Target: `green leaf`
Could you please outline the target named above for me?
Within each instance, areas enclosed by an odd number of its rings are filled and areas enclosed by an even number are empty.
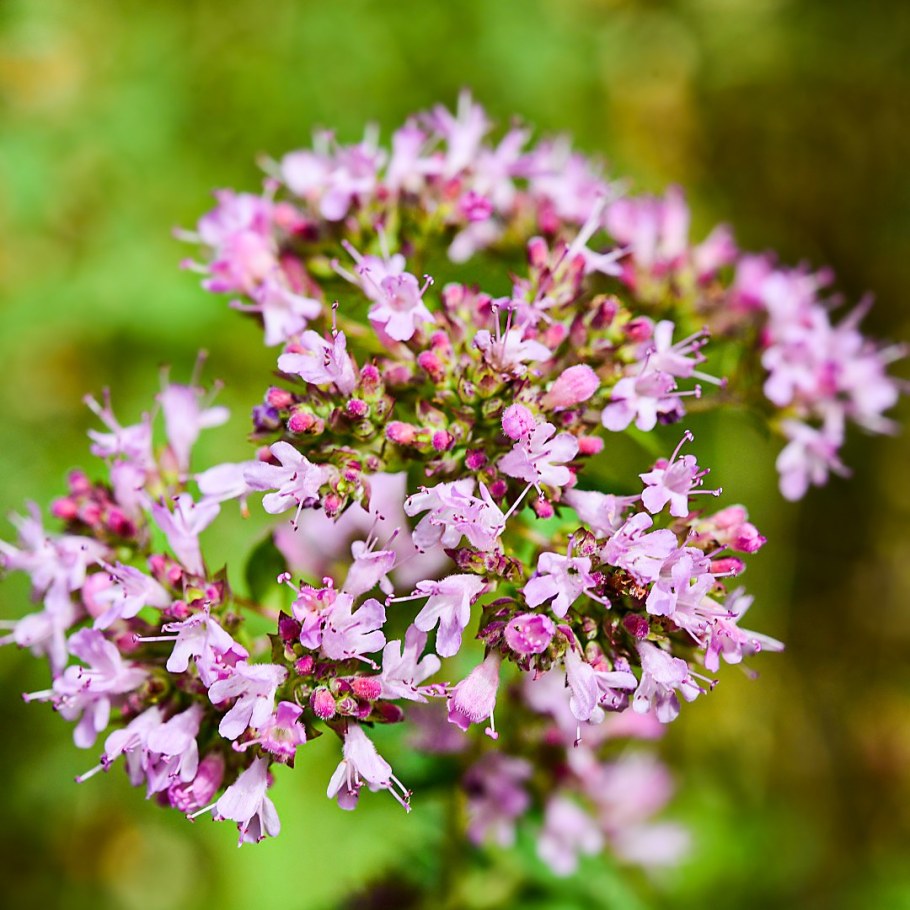
[[[256,601],[263,602],[275,590],[277,576],[287,570],[285,559],[275,545],[271,534],[260,541],[251,553],[246,565],[244,575],[249,597]]]

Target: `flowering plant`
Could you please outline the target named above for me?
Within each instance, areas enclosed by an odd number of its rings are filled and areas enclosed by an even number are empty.
[[[739,626],[752,598],[735,581],[765,540],[740,504],[715,509],[684,418],[694,408],[751,408],[785,442],[777,461],[782,495],[791,500],[846,469],[838,455],[849,422],[882,433],[899,390],[886,365],[903,351],[872,343],[858,329],[866,304],[835,320],[828,274],[778,265],[773,256],[742,253],[726,226],[693,243],[685,200],[675,188],[661,198],[631,195],[561,138],[538,140],[516,126],[494,143],[484,111],[465,94],[454,113],[440,107],[407,121],[384,150],[373,133],[350,147],[320,133],[312,148],[267,163],[262,195],[219,191],[216,207],[181,237],[201,250],[186,266],[204,275],[203,286],[251,317],[277,352],[277,378],[252,411],[252,458],[203,468],[191,456],[199,434],[228,418],[198,383],[165,383],[154,412],[124,426],[106,400],[87,399],[105,429],[91,431],[91,451],[108,469],[101,479],[77,470],[51,510],[61,529],[47,532],[37,505],[17,520],[18,543],[0,543],[4,567],[29,573],[40,610],[11,623],[5,639],[49,659],[52,686],[25,699],[48,702],[74,726],[75,744],[101,753],[81,782],[121,761],[133,785],[192,818],[207,814],[236,823],[241,844],[280,832],[271,793],[274,765],[291,765],[320,734],[337,736],[340,762],[325,787],[343,810],[356,807],[362,789],[385,791],[409,811],[413,792],[378,752],[370,732],[380,725],[403,725],[422,752],[450,756],[465,801],[467,838],[509,845],[525,816],[535,828],[539,855],[560,875],[605,846],[627,861],[650,866],[673,861],[685,848],[685,831],[652,819],[671,795],[666,770],[641,746],[713,685],[719,668],[782,643]],[[229,502],[260,498],[275,531],[252,551],[243,593],[206,562],[200,537]],[[630,435],[661,455],[619,485],[602,480],[616,434]],[[659,425],[680,425],[666,452],[649,435]]]

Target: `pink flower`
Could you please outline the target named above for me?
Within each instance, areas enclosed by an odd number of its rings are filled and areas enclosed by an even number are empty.
[[[533,768],[527,760],[506,755],[496,752],[488,752],[469,768],[462,781],[462,786],[468,796],[468,838],[477,846],[490,839],[501,847],[513,846],[515,839],[515,822],[530,808],[531,800],[524,786],[531,779]]]
[[[703,691],[693,679],[688,665],[684,659],[674,657],[649,642],[639,642],[638,647],[642,669],[642,676],[634,696],[632,706],[634,711],[641,714],[654,710],[658,719],[663,723],[669,723],[679,715],[680,706],[676,692],[679,691],[687,701],[692,701]]]
[[[306,331],[291,350],[281,355],[278,360],[278,368],[283,372],[298,375],[306,381],[315,385],[334,385],[337,390],[344,395],[350,395],[357,383],[353,361],[346,351],[346,338],[344,332],[338,331],[330,341],[313,331]]]
[[[96,629],[85,628],[73,633],[68,642],[69,652],[88,666],[70,665],[54,682],[51,691],[26,696],[26,700],[51,700],[58,711],[67,720],[80,720],[74,731],[74,742],[81,748],[89,748],[95,741],[98,734],[107,727],[114,697],[132,692],[146,680],[148,673],[137,665],[124,662],[118,649]]]
[[[162,609],[171,604],[171,596],[157,581],[131,566],[119,564],[113,565],[105,565],[107,572],[91,576],[92,579],[106,579],[109,583],[100,588],[96,585],[90,599],[87,595],[88,584],[84,587],[83,596],[90,613],[95,617],[94,626],[100,629],[106,629],[117,620],[134,618],[144,606]]]
[[[259,462],[251,465],[244,472],[244,478],[253,490],[278,490],[263,497],[263,507],[269,514],[279,514],[297,505],[297,517],[304,507],[314,504],[318,500],[320,488],[328,479],[329,473],[325,466],[314,465],[288,442],[277,442],[270,447],[271,454],[279,461],[280,466]]]
[[[827,482],[829,470],[844,477],[850,472],[839,459],[838,451],[843,442],[843,420],[835,416],[826,421],[822,428],[817,429],[795,420],[782,421],[782,428],[789,441],[777,458],[776,466],[780,476],[780,489],[783,496],[790,501],[801,499],[811,485],[821,486]]]
[[[531,433],[517,441],[510,452],[499,460],[499,469],[508,476],[524,480],[535,485],[543,484],[555,488],[566,486],[573,478],[572,472],[563,464],[572,460],[578,454],[578,442],[574,435],[567,433],[561,433],[554,436],[556,429],[553,424],[544,422],[537,425]]]
[[[296,749],[307,740],[304,726],[298,722],[303,711],[302,707],[292,702],[282,701],[277,704],[276,711],[258,726],[258,737],[234,746],[237,751],[243,751],[256,744],[274,756],[278,761],[293,766]]]
[[[563,501],[574,509],[581,520],[587,524],[597,537],[608,537],[621,528],[625,521],[624,512],[640,500],[639,496],[624,497],[592,491],[585,491],[574,488],[565,491],[562,497]]]
[[[377,752],[375,746],[359,725],[350,723],[344,738],[343,758],[330,779],[327,791],[328,798],[336,798],[341,809],[351,810],[356,807],[360,790],[365,781],[371,791],[388,790],[406,810],[410,811],[409,801],[410,793],[393,774],[390,766]]]
[[[551,608],[556,617],[564,617],[573,603],[582,595],[595,586],[596,582],[591,573],[591,559],[587,557],[571,557],[545,551],[539,556],[536,573],[522,589],[528,606],[536,607],[548,600],[552,600]]]
[[[578,866],[579,856],[584,855],[590,856],[600,852],[604,845],[603,835],[595,821],[574,802],[563,795],[550,797],[546,806],[543,826],[538,837],[537,850],[538,855],[556,875],[567,876],[575,872]]]
[[[168,800],[171,806],[188,815],[207,805],[220,787],[224,776],[224,759],[220,752],[209,752],[200,762],[195,776],[192,781],[185,782],[178,779],[169,786],[167,793]]]
[[[660,415],[675,413],[679,406],[678,399],[670,395],[676,387],[675,379],[668,373],[647,369],[637,377],[627,377],[620,379],[612,389],[610,402],[605,408],[602,414],[602,422],[605,428],[614,432],[622,432],[634,420],[638,429],[646,432],[654,429]]]
[[[174,500],[175,508],[172,513],[163,503],[151,503],[152,516],[165,535],[171,548],[189,573],[202,576],[206,573],[200,550],[199,535],[217,516],[220,510],[219,503],[204,499],[196,504],[189,493],[180,493]]]
[[[520,404],[512,404],[503,411],[502,423],[503,431],[511,440],[518,440],[522,437],[531,433],[536,428],[536,421],[534,416],[528,408]]]
[[[653,524],[651,517],[645,513],[637,513],[628,519],[610,538],[601,551],[601,556],[607,563],[628,570],[641,583],[652,581],[659,576],[664,561],[678,546],[676,535],[668,529],[662,529],[646,532]]]
[[[180,471],[185,473],[189,468],[191,451],[202,430],[224,424],[229,419],[229,410],[224,407],[202,407],[203,390],[197,387],[174,384],[168,384],[158,397],[164,417],[168,441]]]
[[[428,596],[427,602],[414,620],[415,627],[423,632],[427,632],[439,625],[436,641],[436,651],[442,657],[452,657],[460,649],[463,632],[471,618],[471,607],[486,587],[484,579],[475,575],[450,575],[440,581],[422,581],[417,584],[415,595],[420,597]]]
[[[257,843],[267,836],[277,836],[280,832],[280,822],[273,803],[266,794],[269,785],[268,762],[266,758],[255,758],[252,763],[225,792],[214,806],[214,817],[219,820],[231,820],[237,822],[240,834],[238,846],[246,842]]]
[[[401,698],[412,701],[425,702],[427,697],[419,684],[440,670],[441,662],[435,654],[428,654],[420,658],[427,643],[427,634],[413,625],[407,628],[403,648],[400,640],[388,641],[383,651],[381,675],[381,698],[391,700]]]
[[[380,327],[387,336],[396,341],[407,341],[413,336],[422,323],[432,323],[435,317],[423,302],[423,296],[432,281],[428,276],[422,288],[415,277],[409,273],[404,273],[383,278],[378,284],[380,292],[376,301],[369,311],[368,316],[371,322]],[[365,277],[369,277],[368,272],[364,272]]]
[[[147,796],[167,789],[175,782],[189,783],[195,778],[199,763],[198,745],[196,740],[203,715],[203,707],[197,703],[150,730],[145,742],[147,757]]]
[[[493,716],[498,688],[500,659],[495,652],[491,652],[482,663],[475,667],[466,678],[457,684],[451,691],[448,702],[448,720],[464,731],[468,730],[471,724],[480,723],[489,718],[491,724],[484,732],[494,739],[498,738],[493,720]]]
[[[386,620],[385,608],[379,601],[373,598],[367,600],[355,611],[351,612],[354,600],[350,595],[342,593],[337,596],[333,605],[327,610],[321,646],[322,654],[334,660],[344,660],[354,658],[370,661],[363,656],[383,649],[386,640],[382,628]]]
[[[278,281],[268,277],[251,292],[256,304],[248,306],[235,303],[233,308],[260,314],[263,322],[264,334],[264,343],[268,346],[274,346],[285,343],[304,331],[308,323],[322,314],[323,306],[319,300],[295,293]]]
[[[213,705],[219,705],[231,699],[237,699],[219,723],[219,734],[229,740],[235,740],[249,727],[257,728],[267,720],[273,711],[276,691],[288,676],[285,667],[273,664],[248,664],[242,661],[234,667],[231,675],[213,682],[209,689],[209,698]]]
[[[505,526],[505,516],[492,499],[486,487],[481,484],[481,499],[471,495],[474,487],[474,479],[468,478],[450,483],[441,483],[412,495],[404,502],[404,510],[407,515],[412,516],[424,511],[429,513],[421,519],[413,533],[414,545],[423,550],[439,545],[446,548],[456,547],[465,535],[471,544],[481,550],[488,551],[494,548]]]
[[[248,652],[231,637],[208,612],[200,612],[183,621],[165,624],[162,631],[176,634],[174,647],[166,665],[167,670],[172,673],[183,673],[187,671],[190,658],[195,661],[202,683],[208,687],[216,680],[230,674],[231,668],[248,657]]]

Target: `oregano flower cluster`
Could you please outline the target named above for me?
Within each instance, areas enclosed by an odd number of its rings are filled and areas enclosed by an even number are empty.
[[[793,500],[845,468],[838,454],[850,422],[880,433],[900,392],[886,365],[903,351],[869,341],[858,328],[865,304],[838,318],[836,301],[822,296],[830,277],[740,251],[726,226],[692,240],[686,203],[676,188],[659,198],[632,195],[562,138],[533,140],[531,130],[516,126],[494,141],[485,111],[464,94],[454,112],[441,107],[407,120],[384,149],[373,131],[353,146],[319,133],[312,147],[268,162],[261,194],[219,191],[216,207],[180,237],[197,247],[186,267],[203,274],[203,287],[245,314],[275,354],[275,377],[251,412],[254,447],[247,461],[203,466],[192,458],[197,437],[229,416],[198,383],[165,383],[153,411],[123,424],[108,400],[87,399],[101,426],[90,434],[96,469],[71,473],[67,493],[50,506],[55,528],[47,531],[37,505],[15,520],[19,541],[0,544],[4,568],[29,573],[38,610],[11,623],[5,639],[48,659],[52,684],[25,699],[48,702],[74,726],[75,743],[98,757],[80,781],[120,765],[146,795],[193,818],[205,815],[237,824],[241,844],[279,833],[279,817],[270,795],[276,765],[306,767],[307,743],[324,734],[338,740],[338,770],[319,784],[344,810],[356,807],[362,790],[385,791],[408,811],[419,798],[375,746],[372,732],[381,725],[403,725],[419,750],[459,762],[469,840],[508,845],[522,819],[536,826],[539,855],[562,875],[605,846],[627,861],[649,865],[673,861],[685,847],[685,832],[653,817],[671,795],[668,773],[643,745],[714,685],[721,666],[782,644],[739,623],[753,600],[737,580],[765,539],[740,504],[720,507],[685,417],[692,407],[756,408],[784,441],[777,463],[783,496]],[[208,563],[199,536],[232,506],[275,515],[274,534],[253,550],[248,592]],[[660,425],[676,427],[662,455],[610,490],[598,476],[619,433],[643,439]]]

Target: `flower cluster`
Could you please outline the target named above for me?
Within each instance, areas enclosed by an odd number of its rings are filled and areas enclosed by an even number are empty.
[[[279,833],[271,767],[293,764],[302,745],[329,731],[340,740],[339,765],[325,786],[343,809],[354,809],[363,788],[386,791],[408,810],[412,795],[370,738],[376,726],[406,724],[427,750],[461,759],[470,840],[510,843],[520,817],[537,818],[539,855],[561,874],[604,846],[633,863],[671,862],[686,846],[682,831],[650,819],[671,793],[664,769],[642,750],[618,751],[622,739],[649,739],[713,684],[719,667],[782,644],[739,624],[752,599],[735,581],[764,540],[741,505],[715,508],[689,431],[680,426],[662,457],[613,490],[595,479],[617,433],[643,434],[684,420],[689,406],[760,406],[788,441],[778,460],[783,494],[794,499],[842,467],[837,454],[847,419],[881,431],[898,388],[884,370],[893,354],[858,333],[859,310],[835,325],[819,295],[822,278],[739,252],[726,227],[692,245],[685,202],[675,189],[663,199],[627,196],[563,139],[538,141],[520,127],[493,143],[485,111],[464,95],[454,113],[440,107],[406,122],[385,151],[371,134],[353,146],[319,134],[313,148],[270,163],[262,195],[220,191],[216,208],[181,236],[198,244],[203,285],[255,319],[275,353],[278,377],[251,412],[256,450],[247,461],[198,468],[191,453],[200,433],[228,418],[197,385],[167,384],[159,396],[160,430],[151,415],[123,427],[108,402],[88,401],[105,428],[91,433],[92,450],[108,467],[102,480],[77,472],[51,510],[62,529],[45,531],[37,506],[17,522],[19,541],[0,544],[3,565],[29,574],[40,610],[13,623],[5,639],[49,658],[51,688],[32,694],[75,722],[76,745],[101,749],[99,762],[81,780],[122,761],[133,784],[192,818],[205,814],[237,823],[241,843]],[[201,536],[228,503],[261,499],[262,510],[277,517],[274,536],[255,548],[250,568],[281,562],[281,574],[240,594],[206,563]],[[271,624],[270,635],[256,636],[245,619],[255,613]],[[715,347],[728,376],[702,370]],[[468,277],[481,260],[488,291]]]

